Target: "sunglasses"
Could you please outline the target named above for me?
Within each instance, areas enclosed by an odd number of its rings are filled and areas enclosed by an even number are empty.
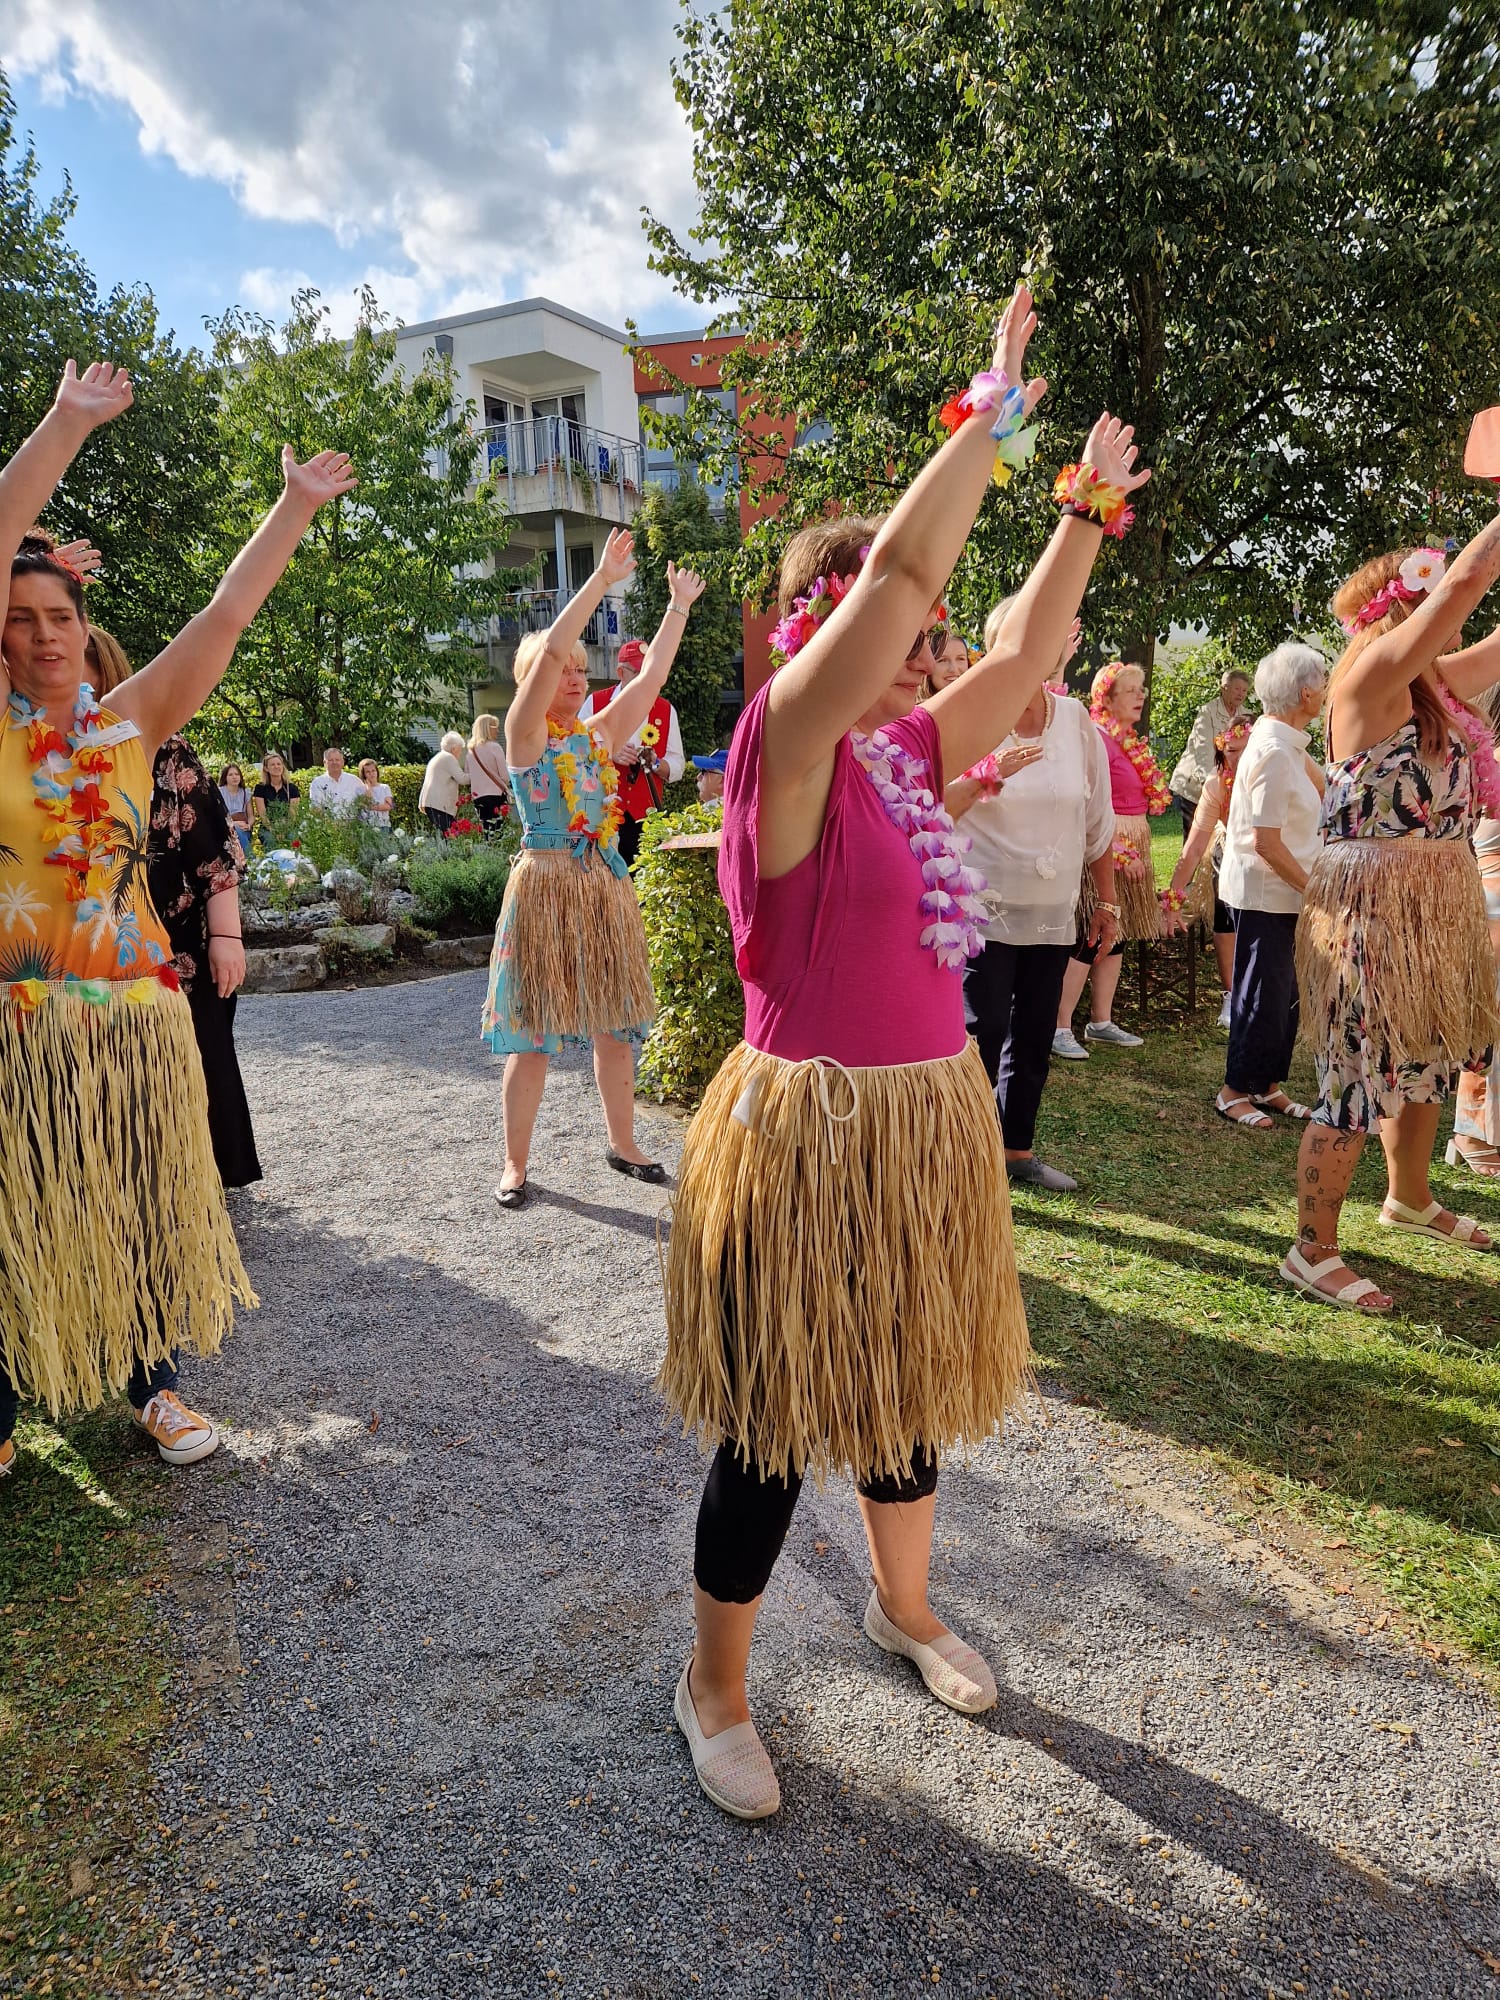
[[[947,627],[939,625],[919,635],[912,645],[906,657],[908,662],[914,661],[925,648],[935,662],[939,660],[948,641],[949,635]]]

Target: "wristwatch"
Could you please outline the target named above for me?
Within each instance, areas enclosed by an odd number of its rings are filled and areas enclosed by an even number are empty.
[[[1121,913],[1121,907],[1118,903],[1098,899],[1095,906],[1098,911],[1118,919]]]

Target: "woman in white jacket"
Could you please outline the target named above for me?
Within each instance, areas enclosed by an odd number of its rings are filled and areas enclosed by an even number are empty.
[[[468,780],[462,760],[466,746],[463,737],[451,730],[443,735],[439,749],[427,763],[419,798],[419,807],[440,836],[446,835],[456,815],[459,797]]]

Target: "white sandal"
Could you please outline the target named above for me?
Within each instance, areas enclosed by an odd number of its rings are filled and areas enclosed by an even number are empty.
[[[1279,1267],[1279,1275],[1284,1282],[1303,1295],[1329,1306],[1356,1310],[1368,1316],[1378,1316],[1391,1310],[1391,1305],[1371,1306],[1363,1303],[1372,1296],[1382,1296],[1377,1286],[1369,1279],[1356,1277],[1334,1293],[1323,1288],[1321,1281],[1344,1263],[1341,1255],[1336,1252],[1317,1265],[1310,1264],[1295,1244]]]
[[[1241,1094],[1230,1098],[1226,1105],[1217,1095],[1213,1107],[1217,1115],[1233,1125],[1255,1130],[1272,1130],[1273,1121],[1264,1111],[1257,1109],[1252,1099],[1247,1095]],[[1244,1112],[1237,1112],[1235,1106],[1245,1106]]]
[[[1434,1219],[1444,1212],[1444,1204],[1434,1198],[1425,1210],[1417,1210],[1388,1196],[1377,1219],[1381,1226],[1404,1231],[1445,1242],[1455,1242],[1483,1252],[1493,1248],[1492,1241],[1474,1242],[1476,1233],[1484,1234],[1482,1226],[1474,1217],[1459,1214],[1451,1231],[1436,1227]]]
[[[1312,1108],[1291,1099],[1284,1090],[1259,1094],[1251,1094],[1250,1102],[1265,1111],[1297,1121],[1309,1121],[1312,1117]],[[1286,1103],[1278,1105],[1270,1100],[1277,1095],[1286,1098]]]

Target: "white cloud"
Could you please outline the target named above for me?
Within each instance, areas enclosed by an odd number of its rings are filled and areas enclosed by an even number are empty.
[[[369,278],[384,306],[408,319],[541,291],[606,320],[668,306],[668,288],[647,269],[640,206],[685,226],[694,211],[690,138],[668,77],[675,0],[455,0],[445,11],[403,0],[363,0],[359,8],[307,7],[290,0],[242,0],[234,7],[193,5],[190,0],[132,0],[128,7],[78,0],[63,13],[41,0],[0,0],[0,61],[53,95],[66,90],[123,103],[137,120],[141,149],[226,186],[253,217],[326,227],[346,251],[370,254]],[[301,273],[262,268],[246,273],[244,303],[279,312]]]

